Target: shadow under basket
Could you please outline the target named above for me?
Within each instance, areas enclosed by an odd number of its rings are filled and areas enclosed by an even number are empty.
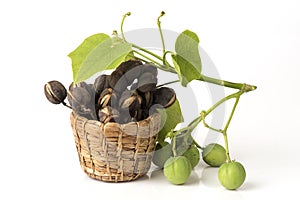
[[[155,148],[158,132],[160,128],[160,116],[158,112],[141,121],[137,122],[132,122],[125,124],[121,124],[110,122],[105,124],[95,120],[89,120],[72,112],[70,119],[81,167],[88,176],[95,179],[108,182],[121,182],[134,180],[142,176],[147,173],[150,167],[152,158]]]

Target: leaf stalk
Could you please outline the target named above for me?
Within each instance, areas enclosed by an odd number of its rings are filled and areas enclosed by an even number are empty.
[[[123,30],[123,25],[126,17],[131,15],[131,12],[128,12],[124,14],[121,22],[121,27],[120,28],[123,40],[126,42],[126,41]]]
[[[163,35],[161,27],[161,23],[160,18],[166,14],[164,13],[166,12],[162,11],[157,19],[157,23],[160,35],[162,42],[163,49],[163,53],[164,55],[166,50],[165,49],[165,44]]]

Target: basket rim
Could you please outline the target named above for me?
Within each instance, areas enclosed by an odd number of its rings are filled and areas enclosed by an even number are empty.
[[[99,123],[97,124],[102,125],[112,125],[116,124],[123,125],[134,123],[137,123],[152,120],[150,119],[154,117],[152,116],[159,115],[161,114],[157,111],[156,111],[150,115],[146,118],[142,120],[138,121],[129,121],[131,122],[121,124],[116,122],[110,122],[104,123],[97,120],[93,120],[87,119],[88,118],[82,116],[78,114],[73,111],[72,110],[71,115],[73,115],[74,118],[76,118],[80,117],[86,119],[87,122]]]

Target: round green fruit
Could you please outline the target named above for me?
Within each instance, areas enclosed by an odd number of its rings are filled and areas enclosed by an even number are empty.
[[[199,163],[200,159],[200,154],[198,148],[196,146],[192,145],[183,155],[183,156],[187,157],[191,164],[192,168],[192,169]]]
[[[159,142],[156,146],[156,147],[155,151],[153,155],[152,162],[157,166],[161,168],[163,168],[165,163],[172,155],[172,150],[171,145],[167,142],[165,142],[161,145]]]
[[[218,174],[219,182],[226,188],[230,190],[234,190],[240,187],[244,182],[246,177],[246,173],[244,168],[243,165],[238,162],[237,162],[233,161],[235,162],[225,163],[219,168]]]
[[[183,184],[187,181],[191,173],[192,169],[190,161],[184,156],[178,156],[176,157],[172,157],[168,159],[165,163],[164,168],[164,174],[170,183],[178,185]]]
[[[223,146],[220,145],[215,143],[212,143],[205,147],[202,153],[203,159],[205,162],[207,164],[213,167],[218,167],[222,165],[222,164],[226,162],[227,157],[226,156],[226,151]]]

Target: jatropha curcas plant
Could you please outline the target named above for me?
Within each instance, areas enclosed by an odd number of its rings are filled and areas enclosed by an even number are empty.
[[[165,123],[158,135],[158,139],[153,159],[153,163],[164,170],[165,177],[173,184],[184,184],[188,179],[192,170],[198,163],[200,159],[200,151],[202,151],[202,156],[205,163],[213,167],[219,167],[218,177],[221,184],[226,188],[232,190],[239,188],[245,180],[246,173],[242,164],[231,159],[229,151],[227,132],[235,111],[242,95],[255,90],[256,86],[243,83],[236,83],[205,76],[202,72],[202,64],[199,52],[199,39],[196,33],[186,30],[179,34],[175,43],[175,51],[166,49],[161,26],[161,17],[166,14],[162,11],[157,19],[157,23],[162,45],[161,55],[139,46],[126,40],[123,30],[124,20],[132,14],[128,12],[123,16],[120,27],[121,35],[114,31],[112,36],[102,33],[95,34],[85,39],[69,56],[72,60],[73,82],[70,86],[67,95],[65,90],[60,83],[50,82],[45,85],[45,94],[49,101],[56,104],[62,103],[67,106],[64,100],[67,96],[70,104],[75,111],[88,118],[99,120],[103,122],[114,121],[122,123],[144,119],[150,114],[151,106],[156,105],[154,109],[160,112]],[[177,125],[183,121],[180,105],[174,90],[164,86],[179,82],[184,88],[193,80],[210,83],[237,90],[237,91],[221,99],[209,108],[200,112],[198,116],[184,128],[176,129]],[[224,146],[214,143],[203,147],[193,138],[192,133],[201,122],[207,128],[220,133],[224,139]],[[230,99],[235,99],[234,104],[224,127],[219,128],[213,127],[206,123],[206,117],[212,113],[216,108]],[[157,74],[160,70],[179,75],[178,79],[158,86]],[[98,77],[92,85],[84,82],[95,74],[105,70],[115,70],[109,75],[104,74]],[[123,113],[126,108],[129,113],[129,117],[124,117]],[[113,102],[117,102],[118,110],[112,106]],[[128,70],[134,72],[128,74]]]

